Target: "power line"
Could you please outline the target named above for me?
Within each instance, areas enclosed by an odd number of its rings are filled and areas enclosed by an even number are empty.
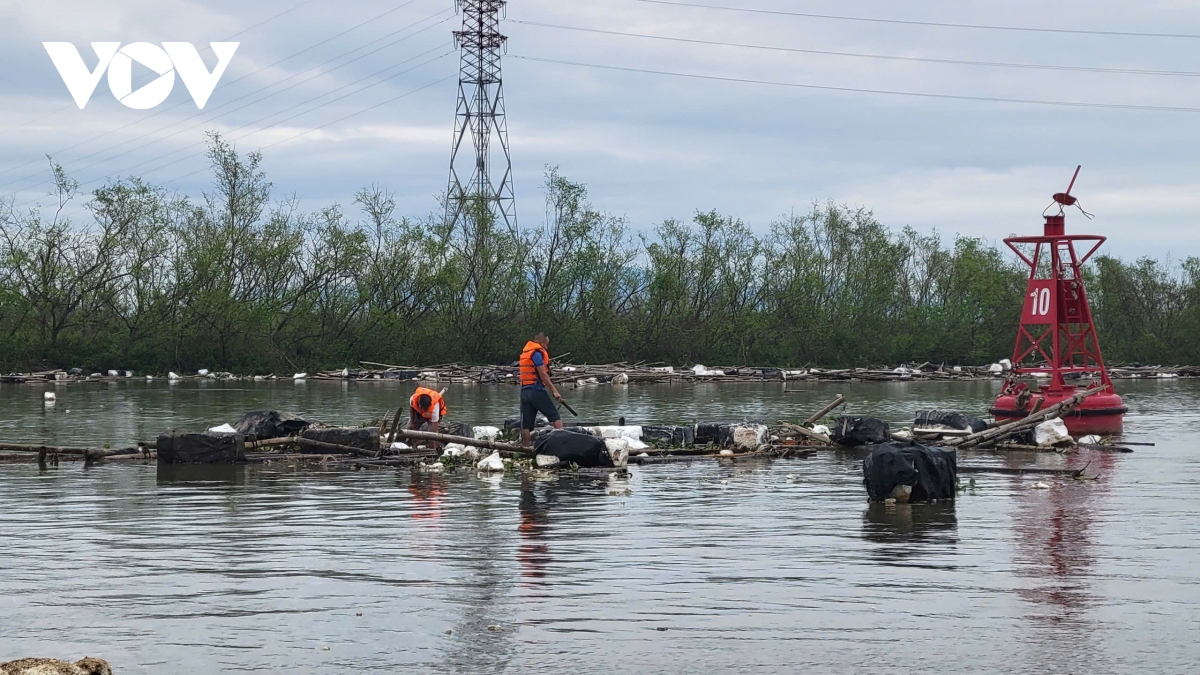
[[[776,86],[827,91],[952,100],[1084,108],[1133,110],[1143,111],[1200,113],[1200,108],[1193,107],[1061,101],[917,92],[792,83],[655,70],[568,61],[526,56],[513,55],[512,58],[545,63],[628,72],[727,82]]]
[[[419,0],[409,0],[327,38],[276,61],[225,83],[227,87],[294,58],[391,14],[412,4]],[[132,121],[108,132],[84,140],[49,154],[54,156],[93,142],[119,131],[135,126],[142,125],[148,120],[170,111],[186,103],[186,101],[180,101],[170,106],[157,110],[152,114],[140,119]],[[11,168],[1,173],[7,173],[41,162],[40,158]],[[128,141],[125,141],[107,149],[118,147]],[[362,48],[361,46],[348,53],[352,53]],[[16,181],[9,181],[4,187]],[[16,180],[25,180],[24,177]]]
[[[251,31],[284,15],[292,12],[311,3],[315,0],[304,0],[304,1],[280,12],[249,27],[231,35],[221,41],[227,41]]]
[[[325,75],[361,59],[427,31],[445,22],[448,18],[395,40],[325,71],[316,73],[309,77],[294,83],[286,87],[267,94],[236,108],[225,112],[225,114],[232,114],[301,85],[318,77]],[[163,138],[157,138],[119,153],[74,170],[85,170],[131,153],[204,124],[207,120],[201,120]],[[362,47],[357,48],[337,58],[341,58],[383,39],[402,32],[449,11],[442,10],[385,36]],[[76,163],[120,147],[138,139],[132,138],[76,159]],[[150,133],[157,133],[201,117],[203,113],[197,113],[161,127]],[[338,91],[346,87],[387,71],[399,64],[392,64],[386,68],[349,83],[332,91]],[[280,84],[312,70],[319,68],[324,64],[317,65],[288,77],[275,84]],[[36,177],[36,173],[4,183],[0,188],[7,187],[15,183]],[[220,108],[245,99],[258,93],[254,92],[234,99],[214,108]],[[436,47],[423,54],[435,51]],[[326,92],[323,96],[334,92]]]
[[[1200,77],[1200,71],[1175,71],[1144,69],[1130,69],[1044,64],[980,61],[949,59],[832,51],[694,39],[562,25],[530,21],[510,20],[511,23],[547,28],[684,43],[820,55],[942,64],[1030,69],[1117,74],[1194,77]]]
[[[644,3],[702,9],[733,11],[748,13],[832,20],[887,24],[1018,32],[1110,36],[1149,38],[1200,39],[1200,34],[1180,33],[1162,33],[1033,27],[921,21],[807,13],[779,10],[772,10],[688,3],[669,0],[633,0]]]

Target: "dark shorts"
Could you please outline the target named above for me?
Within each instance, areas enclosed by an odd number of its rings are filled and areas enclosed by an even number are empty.
[[[521,429],[526,430],[534,430],[536,423],[536,415],[540,411],[551,424],[561,419],[556,406],[548,391],[523,387],[520,394],[521,410]]]

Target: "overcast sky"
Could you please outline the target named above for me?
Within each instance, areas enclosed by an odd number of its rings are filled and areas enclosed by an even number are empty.
[[[525,226],[542,222],[541,176],[547,164],[589,186],[594,204],[641,229],[710,208],[740,217],[760,232],[781,215],[826,200],[869,208],[886,224],[989,238],[1037,231],[1052,193],[1064,190],[1076,163],[1085,166],[1074,191],[1097,220],[1068,219],[1068,229],[1109,235],[1107,252],[1125,257],[1200,255],[1200,165],[1195,159],[1200,127],[1200,5],[1182,0],[1103,1],[885,2],[881,0],[679,0],[679,4],[626,0],[512,0],[502,29],[511,37],[503,69],[519,216]],[[280,0],[272,2],[151,0],[0,0],[0,192],[23,206],[44,195],[50,185],[44,155],[51,154],[89,191],[114,176],[140,176],[197,197],[208,187],[202,132],[218,129],[244,151],[262,149],[277,198],[295,193],[307,209],[349,200],[357,189],[376,182],[397,192],[403,214],[430,214],[446,185],[458,63],[450,34],[459,20],[452,0]],[[96,62],[89,41],[193,42],[212,67],[208,42],[230,39],[242,43],[204,110],[199,112],[181,82],[159,108],[137,112],[117,103],[103,79],[85,110],[78,110],[40,42],[73,41],[90,67]],[[965,97],[1103,104],[1113,107],[1059,106],[828,90],[814,86]],[[858,21],[687,7],[684,3],[900,21]],[[1161,35],[1082,34],[921,25],[905,21]],[[700,79],[531,60],[541,59],[722,78]],[[774,50],[616,35],[611,32],[780,48]],[[812,87],[735,82],[747,79]]]

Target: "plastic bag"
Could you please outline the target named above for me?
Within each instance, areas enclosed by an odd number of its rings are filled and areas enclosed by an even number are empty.
[[[1052,419],[1041,423],[1036,426],[1034,432],[1034,440],[1037,445],[1045,447],[1061,445],[1070,445],[1074,444],[1074,440],[1070,435],[1065,424],[1062,419]]]
[[[479,461],[476,465],[477,471],[493,473],[505,471],[505,466],[503,461],[498,452],[494,452],[486,458]]]

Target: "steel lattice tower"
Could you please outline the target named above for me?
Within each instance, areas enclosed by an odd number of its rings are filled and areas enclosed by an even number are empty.
[[[461,49],[460,80],[448,187],[446,197],[446,217],[451,224],[457,222],[467,204],[475,199],[485,204],[498,223],[501,219],[515,233],[517,226],[511,160],[505,116],[501,68],[501,52],[508,38],[499,32],[500,15],[507,4],[507,0],[455,0],[463,18],[462,29],[454,32],[456,45]],[[504,155],[503,165],[493,170],[490,158],[490,147],[493,135],[497,137]],[[469,166],[465,156],[460,160],[460,152],[469,134],[475,155]]]

